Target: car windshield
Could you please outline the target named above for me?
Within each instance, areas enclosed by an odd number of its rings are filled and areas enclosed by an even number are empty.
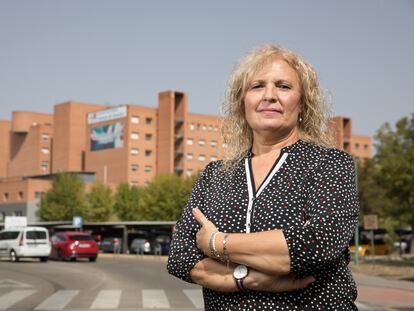
[[[46,232],[44,231],[26,231],[26,239],[46,239]]]
[[[93,240],[93,238],[91,236],[87,235],[73,235],[69,237],[69,239],[74,241],[78,241]]]

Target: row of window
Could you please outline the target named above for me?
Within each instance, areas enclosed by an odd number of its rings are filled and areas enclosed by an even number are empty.
[[[132,116],[131,119],[131,123],[134,124],[139,124],[140,122],[140,117],[138,116]],[[147,125],[151,125],[153,121],[154,120],[150,117],[146,117],[145,120],[145,124]]]
[[[145,173],[149,173],[153,171],[153,167],[149,165],[145,165],[147,166],[144,166],[144,171]],[[134,172],[138,172],[139,168],[139,165],[137,164],[131,164],[131,171]]]
[[[218,142],[216,140],[212,140],[211,142],[210,140],[210,146],[214,148],[217,147]],[[206,141],[204,139],[200,139],[199,141],[198,139],[198,145],[200,146],[204,146],[206,145]],[[194,140],[192,138],[188,138],[187,141],[187,145],[192,145],[194,144]]]
[[[24,192],[23,191],[19,191],[17,194],[17,199],[19,200],[23,200],[24,196]],[[3,201],[8,201],[10,198],[10,194],[8,192],[4,192],[6,193],[3,193]]]
[[[8,201],[10,198],[10,193],[8,192],[4,192],[3,195],[3,201]],[[23,191],[19,191],[18,193],[17,191],[17,196],[18,200],[23,200],[24,198],[24,193]],[[35,195],[35,199],[39,201],[40,201],[41,198],[43,194],[43,192],[37,192],[36,190]]]
[[[132,148],[130,152],[131,155],[136,156],[138,155],[140,151],[139,150],[138,148]],[[152,156],[153,152],[151,149],[146,149],[145,152],[145,156],[149,157]]]
[[[138,140],[140,137],[139,133],[137,132],[132,132],[131,135],[131,140]],[[151,141],[153,137],[153,134],[149,133],[146,133],[145,136],[145,140],[147,141]]]
[[[205,131],[213,131],[217,132],[218,131],[218,127],[216,126],[203,124],[197,123],[190,123],[189,126],[190,131],[200,130]]]
[[[198,159],[198,161],[202,162],[206,160],[206,155],[202,154],[200,154],[197,159]],[[194,157],[192,153],[187,153],[186,155],[186,159],[190,161],[193,160]],[[217,161],[217,156],[210,156],[210,161]]]
[[[354,145],[355,149],[359,149],[360,148],[360,144],[359,143],[355,143]],[[364,144],[363,146],[364,150],[368,150],[369,147],[368,144]]]

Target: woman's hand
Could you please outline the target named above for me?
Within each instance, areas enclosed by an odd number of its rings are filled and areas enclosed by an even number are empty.
[[[234,292],[238,291],[236,284],[233,277],[233,270],[236,265],[231,264],[231,268],[227,268],[226,265],[211,258],[204,258],[196,264],[193,268],[190,273],[192,280],[196,283],[204,287],[221,292]]]
[[[269,275],[249,268],[249,273],[243,282],[245,287],[251,290],[261,291],[276,292],[295,291],[293,290],[301,289],[306,287],[315,281],[314,277],[310,276],[300,279],[296,279],[296,275],[292,274],[276,276],[274,275]]]
[[[206,255],[210,257],[212,257],[211,251],[209,245],[210,239],[212,236],[217,230],[216,226],[204,216],[204,215],[198,208],[194,208],[192,211],[194,217],[200,225],[201,227],[199,231],[197,232],[196,237],[196,243],[198,248]]]

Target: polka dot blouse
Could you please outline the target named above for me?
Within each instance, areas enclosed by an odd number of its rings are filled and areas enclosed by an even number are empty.
[[[189,200],[176,227],[176,232],[173,237],[167,268],[170,273],[190,283],[190,271],[204,256],[196,247],[195,236],[200,227],[191,214],[191,208],[198,207],[222,232],[235,233],[257,232],[278,229],[282,229],[287,242],[291,263],[291,271],[300,277],[311,275],[317,280],[304,289],[288,292],[275,293],[258,291],[223,293],[203,288],[205,310],[217,311],[224,310],[357,310],[354,302],[357,295],[356,286],[350,271],[347,266],[350,259],[348,247],[358,221],[359,208],[356,189],[354,164],[353,160],[347,153],[334,149],[328,149],[299,140],[294,144],[282,149],[280,155],[259,189],[255,189],[251,171],[251,154],[238,164],[234,174],[226,175],[220,170],[222,162],[212,162],[205,169],[194,187]]]

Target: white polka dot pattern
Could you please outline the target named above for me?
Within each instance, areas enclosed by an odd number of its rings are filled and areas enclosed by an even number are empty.
[[[204,288],[205,310],[217,311],[222,310],[357,310],[354,303],[357,294],[355,282],[347,266],[349,262],[349,253],[348,246],[358,220],[359,207],[355,182],[354,161],[349,155],[336,149],[327,149],[298,140],[298,142],[282,149],[281,153],[290,153],[284,163],[254,202],[254,213],[251,222],[251,232],[282,229],[287,242],[291,261],[291,271],[300,276],[313,275],[316,281],[306,288],[292,292],[275,293],[254,291],[246,292],[222,293]],[[176,228],[172,243],[167,268],[170,273],[188,282],[192,282],[189,274],[194,265],[204,257],[195,245],[195,235],[199,227],[191,213],[192,208],[197,207],[223,232],[245,232],[246,217],[248,204],[248,192],[244,161],[241,161],[234,173],[230,176],[224,175],[220,169],[222,162],[211,162],[204,170],[196,184]]]

